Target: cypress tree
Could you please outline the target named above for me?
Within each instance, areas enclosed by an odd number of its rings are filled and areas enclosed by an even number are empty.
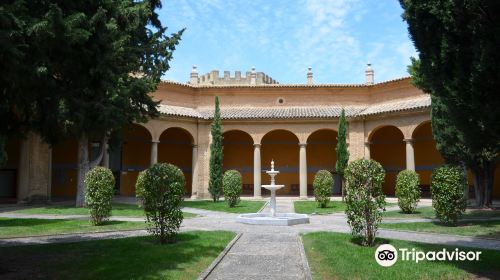
[[[341,179],[341,183],[342,201],[344,198],[345,194],[344,173],[346,168],[348,164],[349,156],[349,152],[347,148],[347,124],[345,115],[345,111],[343,108],[339,119],[338,134],[337,138],[336,153],[337,158],[336,163],[336,171],[339,175]]]
[[[211,130],[212,142],[210,146],[210,168],[209,191],[214,202],[218,202],[221,195],[222,195],[223,189],[222,181],[223,177],[223,172],[222,168],[223,160],[223,140],[221,119],[220,115],[219,100],[217,95],[215,98],[215,109],[213,122],[211,126]]]
[[[399,0],[404,10],[403,18],[408,24],[408,29],[419,55],[419,59],[412,59],[410,70],[414,84],[425,92],[431,95],[432,104],[431,108],[432,130],[439,151],[447,163],[464,165],[470,168],[474,181],[476,203],[478,207],[491,206],[491,197],[496,159],[500,151],[500,98],[498,92],[500,85],[500,53],[498,49],[500,42],[500,2],[475,0],[465,1],[448,1],[430,0],[426,1],[408,0]]]

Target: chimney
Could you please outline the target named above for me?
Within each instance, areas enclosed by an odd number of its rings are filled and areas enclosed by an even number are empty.
[[[256,74],[255,67],[252,67],[251,70],[251,72],[250,85],[256,85]]]
[[[195,85],[199,83],[197,70],[197,66],[195,64],[192,68],[192,70],[190,76],[190,84]]]
[[[365,80],[366,78],[365,84],[368,85],[373,85],[374,83],[374,72],[373,68],[372,68],[370,63],[368,63],[365,72]]]
[[[307,78],[307,85],[312,85],[313,83],[313,76],[312,67],[308,67]]]

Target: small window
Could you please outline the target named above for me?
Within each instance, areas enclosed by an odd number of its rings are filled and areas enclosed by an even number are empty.
[[[278,98],[277,103],[280,104],[284,104],[284,99],[282,98]]]

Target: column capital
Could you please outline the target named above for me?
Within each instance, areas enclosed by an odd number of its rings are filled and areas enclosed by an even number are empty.
[[[256,148],[260,148],[261,146],[261,144],[259,143],[255,143],[252,145]]]
[[[299,143],[299,147],[306,147],[307,145],[307,143]]]
[[[198,144],[192,144],[192,148],[198,148]]]
[[[155,143],[160,143],[160,141],[158,140],[153,140],[150,142]]]
[[[404,139],[402,140],[406,143],[413,143],[414,141],[414,139],[410,138],[406,139]]]
[[[373,142],[369,141],[368,141],[364,142],[365,147],[366,146],[369,146],[373,144]]]

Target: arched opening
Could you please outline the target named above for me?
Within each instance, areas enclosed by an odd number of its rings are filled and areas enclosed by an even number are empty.
[[[493,188],[492,193],[492,197],[495,199],[500,199],[500,152],[497,156],[496,161],[496,166],[494,175]]]
[[[275,164],[275,169],[281,172],[276,177],[276,184],[285,185],[285,187],[277,191],[277,195],[299,195],[299,141],[296,135],[289,131],[285,130],[275,130],[268,133],[263,137],[261,142],[262,146],[261,151],[261,165],[263,170],[269,170],[271,160],[274,160]],[[270,183],[270,178],[263,172],[261,181],[263,185]],[[262,194],[269,194],[268,190],[262,189]]]
[[[123,140],[121,152],[121,166],[120,189],[120,195],[132,196],[135,195],[135,186],[138,174],[150,166],[150,161],[152,137],[147,129],[140,125],[132,124],[122,129],[123,136]],[[110,158],[110,164],[112,161]]]
[[[185,177],[185,195],[192,195],[192,160],[193,138],[189,132],[181,128],[176,127],[172,127],[163,132],[160,137],[158,147],[158,162],[163,162],[172,164],[178,167],[182,170]]]
[[[430,189],[431,177],[433,170],[443,164],[444,160],[436,148],[436,143],[432,134],[431,121],[419,125],[414,131],[412,136],[415,159],[415,168],[420,177],[420,183],[423,197],[430,197]]]
[[[382,164],[386,173],[383,188],[384,193],[388,195],[394,195],[395,191],[395,187],[396,177],[398,173],[406,168],[405,143],[403,142],[404,136],[402,132],[397,127],[391,126],[384,126],[377,129],[370,135],[369,140],[371,142],[370,151],[370,158]]]
[[[341,187],[340,180],[336,174],[335,170],[336,158],[336,147],[338,134],[335,130],[324,129],[313,132],[308,138],[307,143],[307,155],[308,177],[307,181],[308,187],[308,194],[314,194],[312,186],[315,174],[322,169],[330,171],[334,177],[334,186],[332,186],[332,194],[341,194]]]
[[[19,171],[20,153],[21,143],[20,139],[12,137],[7,140],[5,147],[8,159],[5,165],[0,168],[0,201],[5,202],[16,202],[17,191]]]
[[[243,186],[242,187],[242,195],[254,195],[253,184],[253,145],[254,143],[252,138],[248,133],[238,130],[232,130],[223,133],[223,151],[224,155],[223,160],[223,167],[224,171],[232,169],[237,170],[241,173]]]
[[[52,146],[52,169],[51,192],[51,196],[54,198],[72,198],[76,197],[77,187],[78,151],[78,143],[76,139],[68,139]]]

